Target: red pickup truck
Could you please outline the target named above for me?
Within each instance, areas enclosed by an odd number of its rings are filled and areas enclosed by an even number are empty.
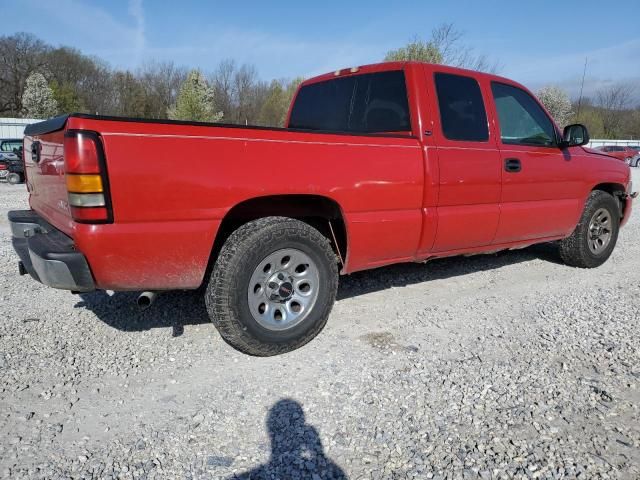
[[[253,355],[272,355],[299,348],[320,332],[327,320],[338,289],[338,275],[400,262],[422,262],[439,257],[521,248],[538,242],[559,241],[561,256],[568,265],[595,268],[607,260],[616,243],[619,228],[630,217],[633,194],[629,167],[614,158],[583,149],[589,138],[584,125],[570,125],[561,133],[542,106],[525,87],[502,77],[437,65],[409,62],[380,64],[341,70],[304,81],[292,102],[286,128],[268,128],[71,114],[28,126],[24,141],[27,183],[31,210],[10,212],[14,246],[20,257],[19,270],[52,287],[84,292],[96,289],[150,291],[203,288],[208,312],[223,338],[235,348]],[[175,169],[175,151],[182,152],[182,176],[166,175]]]

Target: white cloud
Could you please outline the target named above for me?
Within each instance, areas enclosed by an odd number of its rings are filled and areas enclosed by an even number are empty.
[[[340,68],[378,61],[381,57],[379,49],[372,45],[345,40],[338,42],[321,39],[304,41],[284,35],[274,34],[253,30],[245,30],[228,27],[222,30],[201,33],[199,38],[192,39],[188,45],[176,46],[156,46],[145,50],[147,57],[163,60],[173,60],[177,63],[200,67],[205,70],[213,70],[219,61],[226,58],[235,59],[237,63],[255,64],[261,76],[265,79],[303,75],[307,77]]]
[[[140,62],[142,58],[142,55],[146,45],[145,32],[145,20],[142,0],[129,0],[129,13],[134,19],[136,23],[135,34],[135,49],[136,63]]]
[[[598,89],[620,82],[625,82],[637,85],[636,96],[640,97],[640,64],[638,60],[640,56],[640,38],[614,45],[606,46],[598,49],[587,51],[577,51],[560,54],[546,54],[535,57],[529,56],[525,58],[510,58],[503,62],[505,66],[504,75],[518,80],[534,90],[548,84],[553,84],[567,90],[574,99],[579,95],[585,59],[588,58],[584,89],[584,96],[592,96]]]
[[[141,0],[129,0],[129,16],[124,15],[117,17],[101,6],[90,5],[80,0],[57,0],[53,2],[41,2],[37,0],[27,0],[22,3],[16,3],[13,7],[11,27],[16,31],[25,31],[33,33],[49,43],[74,47],[86,54],[96,55],[117,66],[131,66],[142,58],[146,44],[144,13]],[[128,63],[120,61],[127,59]]]

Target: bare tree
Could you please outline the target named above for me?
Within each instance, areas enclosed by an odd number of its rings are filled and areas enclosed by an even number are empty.
[[[385,57],[385,61],[402,60],[415,60],[448,65],[475,70],[495,73],[499,68],[498,63],[489,61],[488,57],[483,54],[477,54],[472,47],[463,43],[464,33],[454,27],[454,23],[444,23],[433,29],[429,41],[423,41],[417,38],[405,46],[397,50],[389,51]]]
[[[223,60],[219,65],[215,73],[210,77],[211,83],[214,87],[215,91],[216,110],[224,112],[223,121],[227,123],[246,124],[254,124],[260,122],[260,113],[262,106],[269,94],[269,84],[259,80],[256,68],[252,65],[245,64],[238,67],[234,60]]]
[[[463,43],[464,33],[456,28],[453,23],[444,23],[432,30],[431,40],[442,56],[444,64],[469,69],[494,73],[499,70],[499,65],[495,62],[490,62],[486,55],[476,53],[473,47]]]
[[[216,71],[211,77],[211,84],[214,86],[215,94],[216,109],[223,112],[223,122],[232,123],[235,121],[234,115],[235,111],[234,104],[234,77],[236,70],[236,64],[234,60],[226,59],[220,62]]]
[[[615,138],[622,133],[621,128],[623,124],[626,111],[629,110],[633,97],[634,90],[632,85],[625,83],[619,83],[601,89],[596,92],[596,106],[600,107],[600,113],[602,120],[604,133],[607,138]]]
[[[4,115],[19,115],[22,110],[22,95],[25,88],[27,78],[36,71],[43,71],[46,63],[46,53],[50,51],[50,47],[33,35],[26,33],[18,33],[13,35],[0,37],[0,112]]]
[[[257,72],[254,66],[244,64],[235,73],[233,81],[237,110],[235,119],[236,123],[245,124],[252,123],[257,116],[256,108],[257,86],[258,77]]]
[[[145,93],[145,106],[144,115],[153,118],[164,118],[167,114],[168,109],[175,104],[180,87],[186,79],[187,74],[186,69],[175,66],[173,62],[163,62],[161,63],[154,62],[145,64],[137,73],[137,79],[141,83]]]

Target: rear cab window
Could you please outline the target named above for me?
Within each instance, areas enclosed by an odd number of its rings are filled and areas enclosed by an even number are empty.
[[[306,85],[300,89],[293,106],[288,127],[293,129],[360,134],[411,134],[411,120],[404,72],[399,70],[347,76]]]
[[[456,141],[485,142],[489,141],[489,132],[486,111],[480,87],[476,79],[462,75],[436,72],[434,77],[439,110],[442,133],[446,139]]]

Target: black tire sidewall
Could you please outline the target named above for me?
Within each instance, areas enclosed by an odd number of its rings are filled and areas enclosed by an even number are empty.
[[[337,258],[328,239],[312,226],[304,222],[289,217],[264,217],[247,223],[232,233],[221,249],[210,276],[205,294],[205,301],[209,315],[224,340],[238,350],[251,355],[270,356],[285,353],[303,346],[320,333],[325,326],[336,297],[338,284],[338,271]],[[308,316],[297,325],[284,331],[274,331],[261,326],[253,317],[249,309],[248,287],[255,268],[270,254],[284,248],[298,249],[309,256],[318,269],[319,287],[318,297]]]
[[[6,179],[9,184],[15,185],[20,183],[21,182],[21,178],[19,174],[15,173],[11,173],[7,175]]]
[[[619,210],[615,199],[611,196],[603,192],[594,201],[590,203],[589,207],[585,213],[581,243],[585,255],[592,266],[598,266],[604,263],[609,257],[613,251],[617,242],[619,231]],[[589,247],[589,225],[593,216],[599,208],[604,208],[609,212],[612,222],[612,235],[608,244],[605,250],[598,254],[593,253]]]

